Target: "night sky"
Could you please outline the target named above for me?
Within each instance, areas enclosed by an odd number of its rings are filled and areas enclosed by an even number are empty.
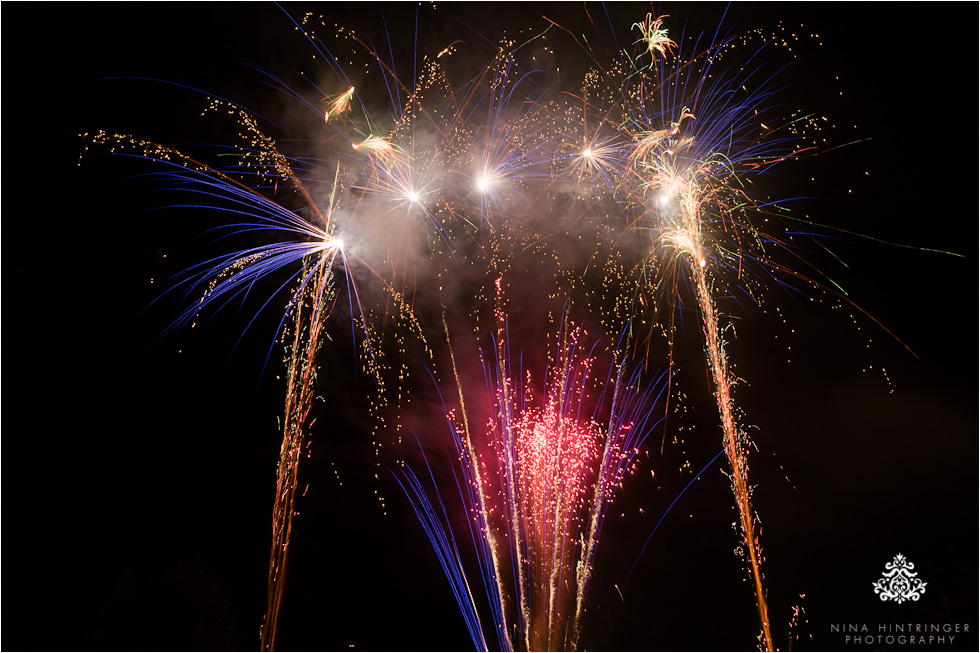
[[[265,358],[278,323],[274,310],[262,315],[236,345],[254,311],[231,306],[188,330],[158,338],[185,305],[158,297],[162,279],[219,251],[203,233],[216,219],[205,211],[156,211],[170,199],[140,178],[132,160],[91,154],[78,166],[82,133],[105,129],[180,147],[231,139],[229,134],[200,133],[204,97],[174,83],[213,92],[277,120],[289,120],[286,100],[272,99],[252,65],[285,74],[309,63],[310,47],[287,18],[312,10],[353,28],[402,62],[413,53],[415,5],[366,3],[279,7],[271,4],[17,4],[7,4],[6,167],[8,256],[4,473],[6,650],[256,650],[264,611],[272,506],[283,399],[281,347]],[[749,461],[762,532],[771,621],[778,647],[788,649],[793,606],[805,611],[792,633],[794,650],[845,649],[835,624],[968,624],[971,632],[933,650],[977,650],[977,268],[973,195],[977,160],[968,124],[976,112],[976,4],[888,5],[767,3],[726,5],[669,3],[652,8],[672,30],[737,32],[800,24],[823,38],[787,73],[787,102],[833,118],[832,145],[847,145],[785,171],[785,196],[807,195],[797,209],[829,227],[827,244],[846,267],[821,251],[812,255],[864,312],[803,300],[789,291],[742,315],[728,354],[742,380],[735,395],[757,446]],[[372,384],[359,369],[348,323],[323,351],[311,451],[300,472],[309,492],[298,504],[280,647],[309,650],[469,650],[471,643],[441,567],[387,466],[417,445],[376,456],[366,415]],[[637,474],[626,481],[600,539],[582,645],[589,650],[750,650],[756,647],[757,615],[732,523],[738,518],[721,457],[680,497],[640,556],[643,544],[672,502],[719,450],[720,438],[695,320],[689,320],[677,340],[678,384],[685,388],[687,412],[651,434]],[[418,51],[433,54],[460,38],[459,52],[487,52],[486,38],[546,24],[543,14],[578,33],[591,29],[580,4],[439,4],[418,30]],[[898,552],[912,561],[928,589],[917,603],[882,603],[871,587]],[[651,5],[623,3],[587,6],[601,29],[625,42]],[[588,69],[585,53],[555,31],[554,42],[572,76]],[[846,650],[913,650],[923,647],[860,645]],[[671,444],[677,428],[684,428],[684,445]]]

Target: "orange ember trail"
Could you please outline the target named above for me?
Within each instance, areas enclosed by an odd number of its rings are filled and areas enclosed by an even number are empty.
[[[705,270],[697,265],[692,265],[702,317],[711,374],[715,387],[715,393],[723,428],[725,448],[732,470],[733,489],[740,514],[741,528],[749,556],[757,604],[763,635],[763,645],[767,651],[774,651],[769,622],[767,601],[762,579],[759,545],[755,532],[748,481],[748,469],[745,457],[745,442],[739,435],[733,411],[733,402],[731,398],[731,380],[724,351],[724,343],[719,334],[716,311],[708,286]]]

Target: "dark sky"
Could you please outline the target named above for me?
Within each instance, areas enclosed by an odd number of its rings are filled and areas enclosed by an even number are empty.
[[[231,307],[193,329],[156,341],[182,306],[171,301],[154,303],[161,278],[215,253],[201,235],[211,216],[154,211],[168,199],[136,178],[132,161],[93,156],[78,167],[82,133],[108,129],[180,146],[224,137],[196,132],[203,96],[169,84],[117,78],[145,77],[203,89],[271,113],[282,109],[246,62],[277,72],[308,65],[309,47],[275,4],[134,4],[8,4],[6,112],[7,271],[5,519],[5,650],[162,650],[257,649],[263,612],[282,401],[279,348],[262,371],[276,316],[260,319],[232,351],[251,313]],[[788,75],[790,101],[834,119],[834,144],[855,142],[788,171],[815,173],[818,183],[787,180],[787,192],[814,196],[800,205],[814,220],[837,228],[830,246],[847,267],[813,252],[865,313],[777,296],[782,312],[748,310],[728,351],[741,378],[737,397],[759,449],[751,456],[774,635],[785,650],[793,605],[804,609],[792,648],[815,651],[845,648],[833,624],[968,623],[971,633],[935,650],[977,649],[977,474],[976,225],[972,202],[977,160],[965,119],[976,115],[976,4],[909,6],[765,3],[765,5],[662,4],[673,26],[732,32],[800,23],[823,39]],[[283,649],[466,650],[471,645],[447,582],[407,502],[364,433],[370,381],[359,375],[349,333],[338,330],[335,348],[323,354],[317,428],[302,473],[310,488],[299,509],[282,629]],[[752,594],[736,549],[735,507],[719,460],[676,502],[623,585],[645,541],[669,505],[718,450],[716,418],[700,353],[700,332],[690,320],[677,344],[689,413],[652,434],[638,477],[627,481],[599,543],[583,646],[593,650],[750,650],[758,631]],[[356,3],[313,7],[404,58],[412,52],[414,6]],[[542,15],[585,30],[580,5],[437,5],[488,35],[546,25]],[[870,588],[898,552],[913,562],[929,589],[917,603],[883,604]],[[461,22],[445,16],[420,30],[418,50],[434,53],[457,38],[480,42]],[[608,9],[620,40],[651,7],[623,2]],[[582,51],[568,47],[567,68],[586,70]],[[669,444],[678,426],[688,430],[683,448]],[[308,8],[288,5],[294,17]]]

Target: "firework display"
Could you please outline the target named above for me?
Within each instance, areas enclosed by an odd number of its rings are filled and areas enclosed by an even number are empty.
[[[271,546],[250,544],[221,562],[251,569],[248,635],[236,634],[235,647],[533,650],[798,647],[835,645],[813,626],[813,612],[831,601],[795,568],[825,551],[787,546],[801,506],[784,488],[832,486],[809,478],[795,451],[832,447],[814,436],[829,419],[787,384],[772,383],[775,358],[789,358],[801,375],[821,366],[795,339],[858,352],[882,397],[899,389],[877,349],[918,362],[922,344],[849,291],[833,239],[900,249],[813,210],[815,194],[840,190],[815,182],[830,157],[862,147],[862,131],[824,116],[826,105],[800,92],[799,75],[811,65],[797,53],[822,48],[820,35],[795,25],[757,28],[737,12],[693,19],[680,7],[542,7],[516,21],[450,6],[379,7],[380,19],[270,7],[269,42],[290,43],[280,60],[248,62],[249,86],[128,68],[106,82],[180,95],[153,130],[133,123],[82,132],[79,171],[105,165],[148,210],[139,226],[160,241],[143,307],[158,357],[172,356],[176,379],[194,357],[241,367],[189,421],[217,438],[192,456],[215,480],[170,491],[188,503],[215,504],[215,529],[237,509],[253,523],[272,502]],[[130,597],[188,591],[206,598],[226,591],[201,567],[178,566],[160,576],[130,575],[112,588],[93,620],[93,633],[120,607],[153,615]],[[222,397],[243,396],[250,379],[271,400],[222,419]],[[939,564],[908,548],[930,600],[942,584]],[[931,241],[908,251],[957,261],[947,242]],[[817,331],[833,319],[854,332],[852,345]],[[823,610],[816,623],[879,620]],[[167,472],[162,486],[179,488],[180,476]],[[158,402],[184,391],[177,381]],[[269,479],[274,439],[278,471]],[[883,545],[904,547],[898,533]],[[704,619],[718,627],[692,631]]]

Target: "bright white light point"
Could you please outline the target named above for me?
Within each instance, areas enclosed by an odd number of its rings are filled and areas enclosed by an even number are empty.
[[[489,187],[490,183],[488,179],[484,177],[482,177],[477,180],[477,186],[480,191],[485,191]]]
[[[586,149],[582,152],[582,156],[586,158],[590,158],[592,157],[592,153],[590,149]]]
[[[418,201],[419,197],[418,193],[414,191],[410,191],[407,196],[410,201],[414,203]]]
[[[344,241],[340,239],[334,239],[333,242],[333,247],[339,250],[344,248]]]
[[[661,206],[665,206],[669,203],[670,199],[668,195],[666,194],[662,194],[659,198],[659,202]]]

